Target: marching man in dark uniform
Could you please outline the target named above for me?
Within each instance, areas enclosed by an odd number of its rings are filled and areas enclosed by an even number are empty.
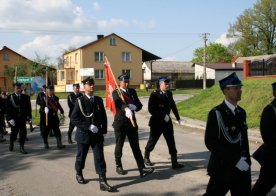
[[[124,74],[118,77],[120,82],[119,86],[121,86],[119,90],[117,89],[112,92],[112,96],[115,104],[116,110],[116,114],[114,118],[113,126],[115,131],[115,137],[116,141],[115,152],[116,172],[121,175],[127,174],[127,171],[123,170],[122,164],[121,160],[123,147],[126,136],[127,136],[138,167],[140,173],[140,177],[143,177],[153,172],[155,170],[152,168],[146,168],[143,161],[143,157],[140,148],[139,144],[138,127],[135,116],[135,111],[141,111],[142,105],[139,99],[135,90],[131,88],[128,88],[130,77],[126,74]],[[125,101],[122,100],[120,93],[121,93]],[[133,120],[133,124],[131,123],[131,119]]]
[[[39,110],[40,116],[40,124],[39,122],[41,136],[43,137],[43,135],[45,127],[45,123],[42,122],[45,121],[44,109],[45,108],[41,107],[44,100],[45,100],[46,94],[46,85],[43,85],[42,88],[42,92],[38,93],[36,101],[36,105],[39,105],[40,106]]]
[[[49,149],[48,138],[50,131],[53,130],[55,136],[57,141],[57,149],[61,149],[65,147],[66,146],[62,144],[62,138],[60,128],[59,129],[60,121],[58,116],[58,112],[59,110],[61,114],[61,118],[64,118],[64,111],[62,107],[59,102],[59,98],[54,94],[54,86],[52,85],[48,85],[47,89],[48,101],[48,106],[46,106],[46,95],[44,98],[41,104],[41,110],[45,113],[41,113],[42,125],[44,127],[43,134],[44,147],[45,149]],[[46,114],[48,114],[48,125],[46,125]]]
[[[0,96],[0,142],[3,142],[7,140],[4,138],[5,132],[5,121],[6,105],[6,99],[5,99]]]
[[[169,115],[170,115],[171,109],[174,114],[179,124],[180,124],[180,118],[172,93],[169,89],[169,84],[170,80],[166,77],[159,77],[159,84],[160,88],[151,93],[148,104],[148,109],[151,115],[149,123],[150,129],[150,135],[149,139],[145,148],[145,152],[144,161],[146,165],[151,166],[154,164],[150,160],[150,153],[154,148],[162,133],[168,145],[169,153],[171,156],[172,168],[177,170],[185,166],[178,163],[177,158],[177,151],[175,143],[174,135],[174,131],[172,121]]]
[[[246,196],[250,195],[251,189],[251,174],[250,167],[251,163],[249,149],[247,129],[246,118],[246,113],[244,109],[237,105],[237,102],[241,100],[241,95],[242,93],[241,88],[242,84],[235,72],[219,81],[221,89],[225,97],[224,101],[219,105],[213,108],[209,113],[206,127],[205,138],[205,144],[211,153],[207,170],[210,178],[205,195],[208,196],[219,196],[226,195],[229,190],[233,196]]]
[[[24,148],[24,146],[26,139],[27,132],[26,127],[26,123],[27,121],[31,122],[32,118],[32,111],[31,107],[30,96],[29,96],[25,94],[21,94],[21,84],[19,83],[15,83],[14,86],[14,93],[11,94],[7,97],[6,102],[6,110],[7,114],[6,118],[8,123],[11,128],[10,143],[9,150],[13,152],[14,146],[14,142],[17,138],[18,132],[19,134],[20,152],[23,154],[27,154],[27,153]]]
[[[94,156],[94,161],[96,172],[99,176],[100,190],[105,191],[112,192],[117,190],[111,186],[107,183],[106,174],[106,164],[104,156],[104,136],[107,132],[107,119],[106,112],[104,107],[102,98],[93,95],[94,93],[94,79],[89,77],[83,80],[85,94],[77,99],[75,106],[71,115],[71,122],[78,128],[75,135],[75,139],[77,142],[78,150],[76,158],[75,166],[76,172],[76,179],[78,183],[83,184],[87,183],[83,176],[82,170],[84,169],[85,165],[86,158],[90,147],[92,148]]]
[[[76,102],[77,98],[82,96],[82,93],[78,92],[80,91],[80,85],[78,84],[73,84],[73,91],[75,92],[70,93],[67,98],[67,102],[69,107],[69,118],[71,118],[71,115],[74,108],[74,106]],[[70,119],[68,134],[68,142],[69,144],[73,144],[72,137],[72,133],[75,127],[72,123]]]
[[[259,177],[252,189],[252,196],[263,196],[267,195],[276,183],[276,126],[276,82],[272,84],[273,95],[274,97],[273,101],[264,108],[261,116],[260,127],[261,135],[264,142],[252,156],[261,164],[261,166]]]

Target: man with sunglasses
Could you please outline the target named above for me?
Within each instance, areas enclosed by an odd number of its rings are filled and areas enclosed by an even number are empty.
[[[179,124],[180,124],[180,118],[172,93],[169,89],[170,88],[169,83],[170,81],[168,77],[160,77],[158,81],[159,83],[159,89],[157,89],[151,93],[148,104],[148,109],[151,115],[149,123],[150,129],[150,135],[149,139],[145,148],[145,152],[144,161],[146,165],[151,166],[155,165],[150,161],[150,152],[152,152],[157,142],[162,134],[166,140],[171,158],[172,168],[177,170],[185,166],[178,163],[177,158],[177,151],[175,143],[174,135],[174,131],[172,121],[170,115],[171,109],[174,114]]]

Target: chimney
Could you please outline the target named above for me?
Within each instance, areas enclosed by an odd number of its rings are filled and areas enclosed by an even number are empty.
[[[102,35],[97,35],[97,40],[98,40],[104,37],[104,35],[100,34]]]

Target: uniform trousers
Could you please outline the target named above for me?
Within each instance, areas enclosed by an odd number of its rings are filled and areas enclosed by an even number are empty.
[[[70,138],[75,127],[75,124],[74,126],[70,120],[68,132],[68,135]]]
[[[267,195],[272,188],[273,188],[276,183],[276,172],[275,165],[269,165],[265,164],[261,166],[259,177],[254,186],[252,190],[252,196],[263,196]]]
[[[11,126],[10,143],[13,143],[17,138],[18,132],[19,134],[19,140],[20,146],[24,146],[24,145],[26,138],[27,133],[26,126],[26,121],[25,121],[17,120],[19,121],[15,121],[15,126]]]
[[[149,139],[145,148],[145,149],[147,152],[151,152],[153,150],[161,135],[163,134],[163,135],[165,139],[169,150],[169,154],[171,154],[172,155],[177,153],[177,151],[175,143],[174,133],[173,126],[171,121],[167,122],[169,123],[164,123],[154,124],[150,126],[150,134]]]
[[[231,194],[233,196],[249,196],[251,191],[251,172],[250,170],[242,172],[237,169],[238,168],[231,168],[233,169],[226,168],[218,174],[212,175],[211,174],[209,182],[207,186],[206,192],[203,196],[224,196],[226,195],[229,190]]]
[[[92,148],[94,159],[95,169],[97,174],[102,175],[104,175],[106,172],[106,164],[104,156],[103,143],[103,138],[102,141],[94,142],[90,144],[77,143],[78,150],[76,158],[75,167],[75,168],[77,172],[81,172],[85,167],[85,163],[88,152],[90,147]]]
[[[129,123],[127,124],[126,124],[120,129],[115,129],[116,146],[115,147],[115,159],[116,163],[121,162],[123,148],[126,136],[127,136],[129,143],[136,161],[137,165],[139,169],[143,169],[144,167],[143,157],[141,152],[139,144],[138,127],[134,127]]]
[[[49,115],[48,118],[48,124],[46,127],[45,120],[43,122],[42,126],[44,126],[43,131],[42,129],[43,133],[43,137],[45,143],[46,142],[48,141],[48,136],[51,130],[53,130],[55,137],[60,138],[61,138],[61,132],[59,126],[60,124],[59,119],[57,115]],[[45,117],[44,115],[44,119],[46,119]]]

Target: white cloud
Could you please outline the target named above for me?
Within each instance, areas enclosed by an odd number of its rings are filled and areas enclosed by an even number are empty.
[[[34,38],[34,40],[21,46],[18,51],[25,56],[31,59],[35,58],[35,53],[39,55],[41,57],[49,57],[51,63],[55,63],[57,57],[61,55],[63,51],[69,48],[69,47],[73,47],[77,48],[91,41],[93,37],[87,36],[74,36],[63,42],[58,42],[59,37],[57,36],[53,36],[47,35],[45,36],[39,36]]]
[[[233,38],[227,37],[227,33],[223,33],[219,38],[215,40],[215,43],[219,43],[225,46],[227,46],[232,43],[236,41],[237,39],[238,38]]]
[[[95,11],[100,11],[101,9],[101,7],[98,2],[93,2],[92,9]]]

